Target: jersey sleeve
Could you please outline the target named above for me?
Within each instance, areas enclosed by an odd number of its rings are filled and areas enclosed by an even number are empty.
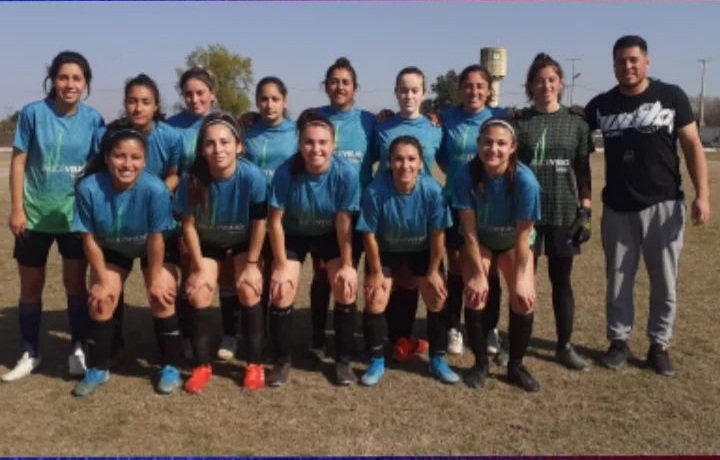
[[[158,185],[154,186],[146,195],[148,202],[149,215],[148,216],[148,233],[160,233],[173,227],[174,223],[171,211],[172,205],[169,191],[161,181]]]
[[[375,162],[379,161],[379,140],[377,127],[377,123],[372,132],[372,134],[368,148],[367,154],[365,155],[361,164],[360,173],[360,183],[363,188],[369,184],[372,180],[373,175],[372,173],[372,169]]]
[[[447,201],[443,194],[439,185],[431,188],[428,201],[429,205],[429,224],[431,229],[434,230],[444,229],[452,226],[452,222]]]
[[[189,189],[190,175],[184,174],[181,179],[179,186],[172,198],[173,212],[180,215],[188,215],[192,214],[189,208]]]
[[[290,174],[289,166],[288,168],[286,162],[276,170],[272,180],[269,201],[269,205],[278,209],[285,209],[289,196],[290,190],[293,180]],[[292,159],[288,161],[293,161]]]
[[[343,212],[349,212],[353,213],[358,211],[360,199],[360,185],[357,179],[357,176],[350,165],[342,167],[341,171],[339,192],[335,199],[336,199],[336,210]]]
[[[469,209],[474,210],[472,198],[472,184],[470,172],[468,167],[464,166],[456,171],[454,178],[454,182],[451,197],[451,206],[456,209]]]
[[[514,195],[515,213],[514,217],[515,221],[536,221],[540,219],[540,189],[539,184],[532,173],[529,170],[527,174],[518,174],[515,186]]]
[[[443,125],[441,133],[441,139],[437,154],[435,159],[437,164],[443,172],[447,172],[447,168],[449,164],[449,150],[448,152],[449,134],[447,128]]]
[[[94,156],[101,153],[101,142],[104,135],[107,129],[108,128],[104,126],[100,126],[94,131],[92,139],[92,144],[90,153],[90,157]]]
[[[377,233],[381,206],[376,187],[371,184],[363,193],[361,202],[359,218],[355,229],[360,232],[371,233]]]
[[[181,164],[182,159],[184,155],[184,141],[183,136],[179,129],[172,127],[168,125],[171,130],[172,135],[170,144],[169,149],[170,151],[168,168],[179,168]]]
[[[250,182],[251,186],[250,195],[250,203],[253,204],[264,203],[268,200],[267,185],[267,180],[264,174],[257,168],[253,166],[250,170]]]
[[[95,228],[93,224],[93,216],[90,192],[87,181],[92,179],[92,175],[79,183],[76,190],[76,194],[74,202],[74,207],[73,220],[71,226],[71,231],[81,233],[95,233]]]
[[[597,123],[597,114],[598,98],[601,96],[596,96],[586,105],[585,110],[585,118],[591,132],[598,128]]]
[[[675,130],[686,126],[691,123],[694,123],[695,121],[690,102],[685,92],[679,86],[673,86],[675,91]]]
[[[13,143],[13,147],[18,150],[27,153],[30,151],[34,129],[34,118],[32,115],[30,107],[25,107],[20,112],[17,123]]]

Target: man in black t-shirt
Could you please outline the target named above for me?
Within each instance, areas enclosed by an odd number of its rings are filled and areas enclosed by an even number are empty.
[[[679,87],[646,77],[649,64],[646,41],[638,36],[624,36],[617,40],[613,48],[614,70],[618,85],[605,93],[596,96],[586,107],[586,116],[591,129],[601,129],[605,148],[606,183],[602,193],[603,211],[601,226],[603,247],[605,252],[607,285],[606,300],[607,337],[612,344],[600,360],[606,368],[617,369],[626,362],[629,354],[628,341],[634,321],[633,288],[640,255],[644,258],[650,281],[650,308],[647,331],[650,345],[646,364],[661,375],[671,376],[675,373],[668,352],[676,311],[676,285],[679,255],[682,250],[685,209],[677,146],[679,140],[696,194],[691,211],[694,224],[703,224],[709,219],[709,191],[707,166],[703,149],[687,96]]]

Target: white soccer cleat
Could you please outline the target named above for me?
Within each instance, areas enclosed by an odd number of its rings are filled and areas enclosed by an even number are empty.
[[[70,376],[75,377],[79,377],[84,376],[86,371],[87,371],[85,354],[81,346],[77,345],[72,354],[69,355],[67,360],[68,366],[68,372]]]
[[[500,349],[501,345],[501,340],[497,329],[492,329],[489,333],[487,337],[487,352],[492,355],[497,354]]]
[[[14,368],[0,377],[3,382],[12,382],[23,378],[31,374],[39,365],[41,361],[40,357],[31,358],[28,352],[24,352],[20,359],[17,362]]]
[[[462,333],[458,330],[454,328],[448,330],[448,342],[447,349],[448,353],[455,355],[461,355],[464,349],[464,345]]]
[[[228,361],[233,359],[235,355],[237,348],[237,339],[235,336],[225,335],[222,338],[220,346],[217,352],[217,357],[222,360]]]

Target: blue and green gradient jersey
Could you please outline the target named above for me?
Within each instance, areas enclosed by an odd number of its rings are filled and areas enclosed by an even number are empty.
[[[146,165],[145,170],[154,174],[162,179],[166,178],[171,168],[179,168],[180,162],[183,155],[184,143],[183,137],[180,131],[164,122],[154,122],[150,132],[146,137],[147,150],[146,155]],[[101,140],[106,131],[106,127],[102,127],[95,132],[94,145],[94,152],[99,153]]]
[[[315,109],[318,113],[328,118],[334,126],[336,147],[332,154],[346,158],[356,169],[359,175],[362,163],[371,146],[373,132],[375,125],[375,116],[370,112],[358,109],[354,107],[346,111],[340,111],[328,105]]]
[[[298,136],[295,122],[285,119],[279,125],[270,126],[260,121],[253,124],[244,137],[245,158],[260,168],[266,176],[268,185],[272,182],[276,169],[286,160],[298,151]]]
[[[189,170],[195,158],[196,145],[199,129],[203,122],[204,116],[194,114],[190,112],[184,111],[172,116],[166,120],[167,124],[177,129],[181,134],[183,141],[183,151],[179,166],[179,170],[181,173]]]
[[[249,240],[251,230],[250,205],[267,202],[267,188],[266,179],[260,169],[245,159],[237,159],[235,174],[226,179],[213,179],[210,185],[207,204],[205,208],[199,204],[191,205],[189,201],[189,175],[184,175],[174,199],[174,211],[181,215],[194,215],[198,234],[201,242],[209,246],[221,248],[227,248]]]
[[[452,225],[448,205],[442,193],[441,187],[431,176],[419,175],[416,185],[410,194],[399,193],[394,186],[390,171],[377,172],[373,182],[363,191],[360,216],[355,230],[367,233],[374,233],[381,251],[394,252],[414,252],[428,249],[430,245],[430,234],[432,230],[446,229]]]
[[[338,212],[356,213],[359,209],[360,189],[355,168],[344,158],[331,156],[329,169],[320,175],[312,175],[302,170],[294,178],[291,174],[292,159],[285,162],[277,170],[273,179],[269,202],[270,206],[284,211],[282,224],[287,235],[300,236],[316,236],[334,232],[334,220]]]
[[[506,113],[505,109],[488,107],[477,113],[471,114],[466,112],[461,105],[441,111],[442,125],[442,141],[436,159],[439,166],[446,174],[446,180],[444,188],[445,195],[449,197],[452,193],[453,181],[453,176],[460,166],[468,163],[477,153],[477,140],[479,129],[485,121],[496,116],[501,116]]]
[[[153,174],[143,170],[135,184],[127,190],[119,191],[113,189],[110,174],[105,170],[86,177],[78,184],[74,218],[72,228],[73,232],[92,233],[97,237],[102,247],[113,250],[130,258],[145,256],[147,252],[147,238],[150,233],[166,233],[176,229],[176,224],[173,218],[170,194],[163,181]]]
[[[13,143],[14,148],[27,154],[23,192],[24,209],[27,219],[26,227],[32,230],[49,233],[66,233],[70,231],[73,216],[74,184],[76,176],[84,167],[92,152],[92,136],[94,131],[103,125],[103,119],[96,110],[82,103],[78,105],[75,114],[63,115],[55,111],[52,100],[45,99],[28,104],[20,111]]]
[[[363,185],[370,183],[372,172],[372,166],[375,162],[379,162],[377,171],[384,171],[389,169],[389,149],[393,140],[402,135],[409,135],[417,138],[422,146],[423,152],[424,174],[432,175],[432,167],[435,162],[435,158],[440,146],[442,135],[440,127],[434,126],[424,115],[413,119],[407,119],[396,115],[386,121],[376,125],[373,142],[373,147],[362,166],[361,181]]]
[[[540,219],[540,194],[539,185],[532,171],[522,163],[518,163],[515,181],[512,189],[512,193],[508,193],[505,177],[495,178],[487,177],[485,183],[480,187],[473,183],[469,165],[462,166],[456,174],[452,198],[452,207],[461,210],[470,209],[476,212],[476,224],[479,243],[484,247],[493,250],[505,250],[514,246],[517,237],[516,226],[517,221],[536,221]],[[534,241],[534,230],[531,236],[531,243]]]

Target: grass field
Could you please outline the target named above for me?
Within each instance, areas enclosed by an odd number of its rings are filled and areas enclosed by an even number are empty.
[[[720,312],[715,289],[720,281],[720,189],[720,156],[710,155],[712,223],[702,228],[687,226],[679,283],[679,308],[672,356],[679,372],[675,379],[663,378],[641,367],[648,344],[645,335],[648,289],[644,270],[640,269],[636,291],[636,326],[630,344],[635,357],[625,369],[614,373],[593,365],[588,372],[572,373],[553,362],[555,335],[545,261],[541,258],[538,281],[538,306],[531,348],[525,362],[542,385],[539,394],[528,394],[504,382],[504,369],[492,367],[493,376],[483,390],[472,390],[462,385],[445,386],[428,378],[426,357],[403,365],[392,364],[378,388],[338,387],[331,385],[332,362],[318,363],[304,356],[309,332],[307,285],[303,286],[296,318],[294,367],[289,384],[279,389],[265,389],[252,393],[242,390],[243,363],[216,364],[214,378],[203,394],[191,396],[180,391],[168,397],[154,394],[149,377],[155,372],[157,356],[150,317],[139,276],[132,274],[127,291],[126,334],[131,359],[94,396],[80,401],[69,394],[74,382],[66,378],[65,361],[69,346],[57,255],[53,252],[44,296],[45,308],[41,346],[44,362],[35,375],[11,384],[0,385],[0,456],[35,455],[337,455],[650,454],[711,454],[720,452],[720,376],[718,365]],[[604,302],[604,265],[598,234],[602,180],[602,156],[593,157],[595,209],[592,238],[575,262],[574,281],[577,305],[574,341],[580,351],[594,359],[606,349]],[[18,280],[9,230],[0,231],[0,312],[0,373],[13,365],[19,354],[17,315]],[[450,364],[460,371],[470,367],[472,359],[468,350],[462,357],[450,357]],[[0,195],[0,217],[8,216],[8,194],[5,188]],[[7,180],[8,155],[0,157],[0,175]],[[415,331],[424,335],[424,314],[421,310]],[[503,312],[500,325],[506,330],[507,312]],[[352,364],[359,371],[365,367],[361,360]]]

